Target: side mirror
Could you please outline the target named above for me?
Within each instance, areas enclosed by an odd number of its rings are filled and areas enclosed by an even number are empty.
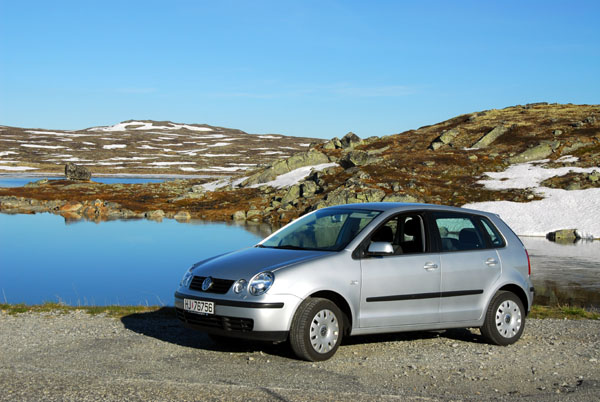
[[[379,256],[388,255],[393,255],[394,253],[394,249],[391,243],[387,242],[372,242],[368,248],[367,253],[370,255],[381,255]]]

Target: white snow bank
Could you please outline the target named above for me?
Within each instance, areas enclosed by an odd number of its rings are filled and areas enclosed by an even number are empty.
[[[538,165],[541,163],[547,162],[547,160],[543,160],[533,162],[518,164],[511,166],[503,172],[490,172],[484,173],[492,179],[477,181],[482,184],[487,188],[495,190],[536,188],[543,181],[553,177],[566,175],[570,172],[579,173],[590,173],[596,170],[600,172],[600,167],[590,168],[569,167],[549,168],[544,168]],[[563,161],[573,162],[573,159]]]
[[[229,142],[219,142],[212,144],[206,146],[210,147],[219,147],[231,145]]]
[[[62,146],[41,145],[39,144],[21,144],[19,145],[23,147],[34,148],[55,149],[63,149],[67,147]]]
[[[264,135],[259,135],[258,138],[265,139],[279,139],[283,137],[279,136],[265,135]]]
[[[133,121],[131,122],[124,122],[116,124],[112,126],[90,128],[88,131],[94,131],[113,132],[131,130],[178,130],[183,128],[192,131],[213,131],[213,128],[203,127],[199,127],[183,124],[177,124],[171,123],[167,126],[156,126],[149,122],[143,122]],[[127,127],[129,126],[136,126],[129,129]]]
[[[563,167],[546,169],[539,165],[546,160],[513,165],[503,172],[495,172],[485,173],[492,179],[478,181],[490,189],[519,189],[530,188],[545,199],[524,203],[505,201],[484,202],[467,204],[462,207],[481,210],[499,214],[518,235],[529,236],[544,236],[549,232],[562,229],[578,229],[582,237],[600,237],[600,220],[597,215],[600,210],[600,189],[596,188],[581,190],[568,190],[540,187],[541,182],[551,177],[565,175],[570,171],[580,173],[588,173],[596,170],[600,171],[600,167],[594,168]],[[569,162],[575,161],[569,158]]]
[[[322,164],[302,167],[289,172],[282,175],[277,176],[277,178],[269,182],[264,183],[256,184],[250,187],[259,187],[265,185],[278,188],[293,186],[292,185],[296,184],[309,175],[311,171],[319,171],[333,166],[337,166],[337,163],[326,163]]]
[[[119,149],[126,148],[127,145],[125,144],[111,144],[107,145],[103,145],[103,148],[106,149]]]
[[[563,229],[578,229],[582,237],[600,237],[600,220],[598,216],[600,209],[600,189],[573,190],[569,191],[560,189],[540,188],[536,192],[547,198],[542,200],[523,203],[504,201],[485,202],[468,204],[462,207],[476,209],[495,213],[500,215],[503,220],[519,235],[526,236],[543,236],[552,231]]]
[[[36,170],[37,168],[28,167],[24,166],[6,166],[0,165],[0,170],[11,171],[19,171]]]
[[[18,152],[8,151],[2,151],[4,152],[0,152],[0,157],[9,155],[13,154],[14,155],[18,154]]]
[[[239,156],[239,154],[216,154],[206,153],[201,155],[204,157],[210,157],[208,158],[217,157],[224,157]]]

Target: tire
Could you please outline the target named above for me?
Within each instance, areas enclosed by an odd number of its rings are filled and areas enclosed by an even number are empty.
[[[513,293],[508,291],[498,291],[489,305],[486,314],[484,324],[480,329],[482,334],[487,341],[493,344],[505,346],[515,343],[521,336],[523,332],[525,324],[525,309],[519,297]]]
[[[330,300],[321,298],[308,298],[301,303],[296,312],[292,321],[290,332],[290,342],[292,349],[298,358],[309,361],[323,361],[332,357],[337,350],[342,340],[343,333],[344,318],[342,313],[338,307]]]

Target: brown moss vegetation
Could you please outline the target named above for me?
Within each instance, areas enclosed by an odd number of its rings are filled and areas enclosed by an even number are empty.
[[[260,219],[273,224],[284,223],[308,211],[357,174],[357,169],[367,175],[363,182],[373,189],[413,196],[425,202],[459,206],[473,202],[503,200],[526,202],[537,197],[529,190],[491,191],[476,182],[484,177],[484,172],[505,170],[510,164],[510,158],[545,142],[553,144],[554,152],[547,158],[554,160],[566,155],[578,156],[579,161],[569,165],[585,167],[598,166],[600,162],[600,105],[560,105],[536,104],[465,114],[434,125],[379,138],[369,138],[354,149],[373,153],[382,158],[378,162],[346,170],[339,168],[321,177],[321,189],[311,198],[300,198],[291,205],[273,207],[273,189],[257,188],[242,188],[208,192],[200,197],[186,197],[193,185],[202,183],[202,180],[177,180],[163,183],[125,184],[74,183],[63,181],[52,181],[46,185],[18,188],[0,188],[0,196],[13,196],[39,200],[58,200],[77,202],[100,200],[115,203],[137,213],[161,209],[169,217],[181,211],[187,211],[191,218],[210,220],[230,220],[236,211],[261,210]],[[486,148],[470,149],[478,141],[497,126],[507,127],[507,131]],[[452,141],[436,150],[430,148],[431,143],[447,130],[457,130],[458,134]],[[322,144],[314,147],[337,161],[348,150],[324,149]],[[566,176],[563,180],[571,180],[572,176]],[[392,190],[393,186],[399,186],[400,190]],[[564,187],[562,182],[555,185]]]

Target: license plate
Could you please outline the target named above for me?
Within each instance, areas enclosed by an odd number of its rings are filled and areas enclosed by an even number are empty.
[[[184,299],[184,310],[189,311],[200,314],[214,314],[214,303],[212,302],[198,300],[190,299]]]

